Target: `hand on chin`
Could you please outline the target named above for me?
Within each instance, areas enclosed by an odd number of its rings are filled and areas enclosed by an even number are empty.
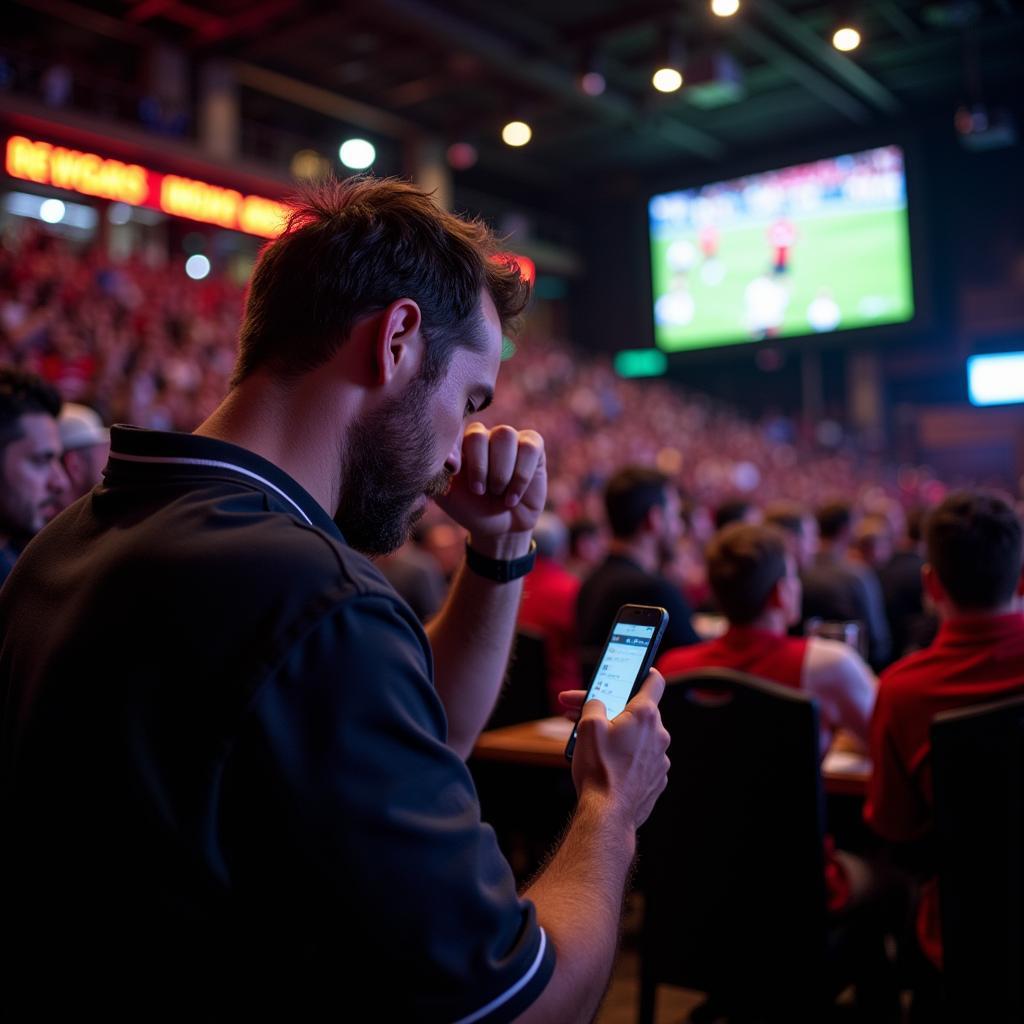
[[[461,467],[446,495],[435,499],[440,507],[458,523],[468,530],[476,546],[514,535],[522,535],[527,541],[544,506],[547,487],[547,478],[543,439],[533,430],[518,431],[508,426],[499,426],[489,429],[479,423],[471,423],[466,429],[463,439]]]

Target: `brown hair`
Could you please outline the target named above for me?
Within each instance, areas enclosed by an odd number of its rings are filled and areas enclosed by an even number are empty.
[[[810,515],[809,511],[795,503],[780,501],[772,504],[767,507],[764,514],[765,525],[772,526],[800,538],[804,533],[805,519]]]
[[[982,612],[998,609],[1012,599],[1021,575],[1022,557],[1022,525],[1014,508],[999,495],[988,492],[961,491],[949,495],[928,517],[926,529],[927,557],[946,593],[959,610]]]
[[[360,317],[382,309],[398,298],[412,298],[420,307],[427,346],[422,376],[431,384],[444,373],[455,347],[481,348],[481,320],[477,314],[481,291],[486,288],[495,304],[503,329],[512,331],[530,296],[515,259],[498,256],[499,242],[482,220],[464,220],[440,209],[428,194],[411,184],[397,180],[360,176],[310,185],[297,196],[285,232],[263,248],[249,285],[232,387],[263,366],[285,377],[296,377],[327,362],[345,340]]]
[[[784,535],[775,527],[736,523],[723,528],[710,542],[707,553],[709,583],[717,603],[730,622],[740,625],[750,623],[762,613],[776,584],[786,575],[787,544]]]
[[[20,420],[23,415],[34,414],[46,414],[56,419],[62,407],[62,399],[56,388],[37,375],[17,368],[4,366],[0,368],[0,453],[10,444],[24,436]]]

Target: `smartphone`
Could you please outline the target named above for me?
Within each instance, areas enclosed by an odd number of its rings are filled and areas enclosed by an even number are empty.
[[[663,607],[628,604],[622,606],[617,613],[593,678],[587,691],[586,700],[599,699],[604,703],[609,720],[618,715],[641,686],[653,663],[669,620],[668,612]],[[575,726],[566,746],[565,757],[571,761],[577,737]]]

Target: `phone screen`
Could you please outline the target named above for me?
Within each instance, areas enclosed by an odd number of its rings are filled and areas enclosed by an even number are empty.
[[[661,607],[629,604],[619,608],[587,694],[587,701],[597,698],[603,702],[609,721],[620,714],[641,684],[653,661],[668,622],[668,613]],[[577,734],[574,727],[566,747],[566,758],[572,760]]]
[[[600,699],[605,705],[608,719],[614,718],[624,710],[656,629],[654,625],[642,625],[619,622],[615,624],[611,637],[596,673],[587,699]]]

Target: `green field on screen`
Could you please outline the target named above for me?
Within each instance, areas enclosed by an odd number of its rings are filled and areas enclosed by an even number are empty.
[[[686,279],[693,302],[693,319],[684,326],[654,323],[656,344],[664,350],[675,351],[755,341],[746,317],[745,289],[755,278],[765,275],[787,288],[789,300],[777,337],[815,334],[808,320],[808,306],[824,292],[836,303],[840,318],[836,330],[902,322],[912,318],[914,311],[906,211],[902,209],[833,213],[805,219],[792,219],[798,235],[789,253],[788,272],[773,278],[771,274],[773,252],[767,237],[767,225],[739,226],[721,231],[717,253],[722,279],[716,284],[704,279],[696,234],[680,236],[693,243],[698,256]],[[672,287],[673,276],[665,256],[675,237],[652,240],[652,274],[655,301]]]

